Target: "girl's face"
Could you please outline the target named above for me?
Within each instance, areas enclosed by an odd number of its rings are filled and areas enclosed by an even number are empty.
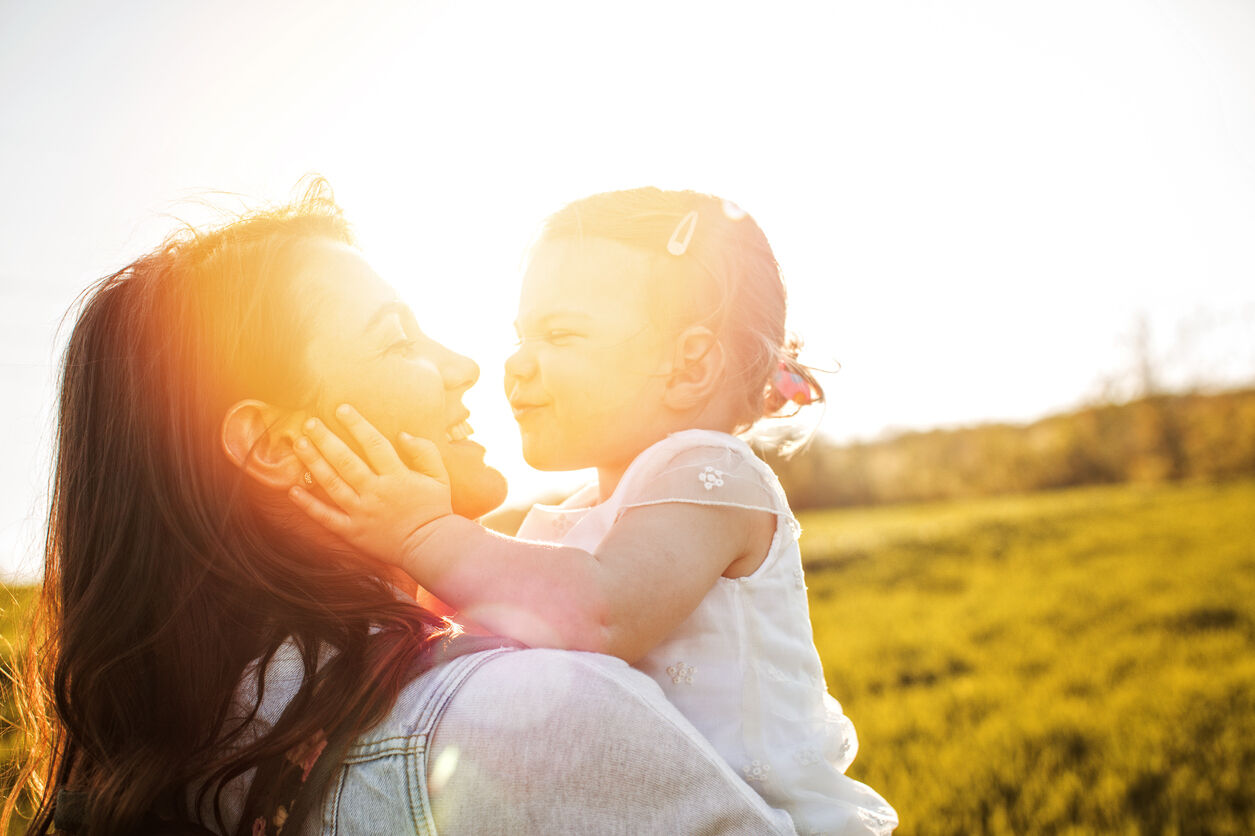
[[[672,362],[672,343],[653,321],[648,294],[649,257],[637,250],[610,240],[593,238],[584,240],[557,239],[538,243],[525,275],[515,325],[521,343],[506,363],[505,390],[520,428],[524,457],[530,465],[542,470],[569,470],[593,467],[620,472],[645,448],[664,437],[668,429],[663,397]]]

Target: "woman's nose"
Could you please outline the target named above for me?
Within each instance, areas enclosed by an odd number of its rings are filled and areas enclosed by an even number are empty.
[[[441,372],[446,388],[451,390],[466,389],[473,385],[478,379],[480,372],[479,367],[471,358],[446,349],[446,355],[441,364]]]

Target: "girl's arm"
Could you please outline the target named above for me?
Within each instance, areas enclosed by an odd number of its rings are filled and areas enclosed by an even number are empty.
[[[311,517],[372,557],[403,567],[418,583],[483,627],[533,646],[586,650],[616,655],[630,662],[639,659],[689,615],[718,579],[735,562],[744,575],[754,568],[737,562],[748,556],[765,554],[776,522],[769,512],[669,503],[631,509],[615,524],[594,555],[579,549],[507,538],[450,512],[447,476],[432,443],[403,436],[402,446],[415,470],[403,463],[390,443],[354,411],[337,414],[366,454],[366,462],[317,420],[306,428],[312,443],[298,446],[298,454],[333,505],[298,487],[291,496]]]

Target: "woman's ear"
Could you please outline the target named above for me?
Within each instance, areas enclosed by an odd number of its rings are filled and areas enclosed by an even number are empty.
[[[725,361],[722,345],[713,332],[705,326],[695,325],[683,330],[677,341],[672,370],[664,396],[664,402],[669,408],[682,411],[705,405],[713,395],[722,379]]]
[[[221,426],[221,442],[223,450],[229,459],[259,483],[278,490],[285,490],[299,482],[305,468],[295,454],[293,445],[299,435],[300,417],[258,400],[242,400],[228,408]]]

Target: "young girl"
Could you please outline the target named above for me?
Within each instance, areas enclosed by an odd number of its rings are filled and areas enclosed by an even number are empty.
[[[506,365],[506,388],[529,464],[543,470],[597,469],[597,480],[557,507],[534,507],[513,539],[451,514],[442,466],[430,443],[401,434],[399,446],[409,466],[366,421],[345,405],[335,414],[365,453],[365,462],[315,418],[296,450],[325,497],[297,485],[291,495],[310,515],[370,555],[403,567],[422,587],[481,627],[531,645],[595,651],[619,656],[654,678],[672,701],[764,799],[789,811],[800,833],[889,833],[898,822],[894,810],[870,788],[843,775],[858,749],[854,729],[826,688],[812,639],[794,516],[773,473],[736,434],[788,404],[822,399],[822,389],[796,359],[797,343],[785,334],[785,291],[774,255],[756,223],[736,206],[705,194],[639,189],[591,196],[550,217],[526,270],[516,325],[521,343]],[[463,416],[448,416],[450,442],[469,443]]]

